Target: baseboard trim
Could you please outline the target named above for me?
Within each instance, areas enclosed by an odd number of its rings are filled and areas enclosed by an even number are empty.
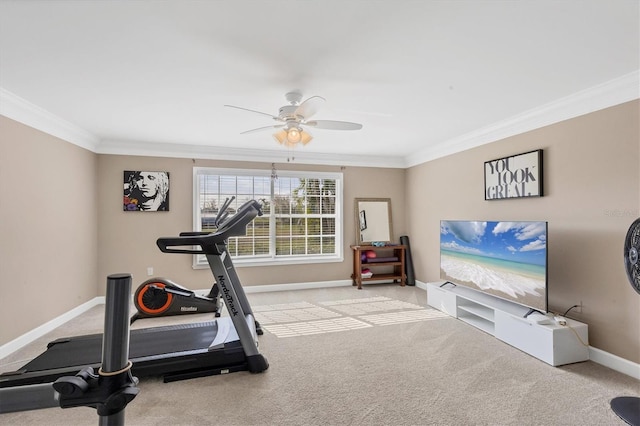
[[[416,280],[416,282],[415,286],[421,289],[426,291],[427,289],[427,283],[426,283]]]
[[[41,337],[63,324],[92,308],[98,305],[105,303],[105,296],[96,297],[40,326],[1,346],[0,347],[0,359],[4,358],[10,354]]]
[[[602,350],[589,346],[589,359],[594,362],[629,376],[638,380],[640,380],[640,364],[638,364]]]

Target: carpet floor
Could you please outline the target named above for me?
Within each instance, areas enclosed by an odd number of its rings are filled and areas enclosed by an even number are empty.
[[[350,287],[247,294],[253,309],[265,332],[259,339],[259,349],[269,359],[270,369],[258,374],[244,372],[166,383],[160,378],[148,378],[140,381],[140,394],[126,409],[126,423],[132,425],[625,425],[610,409],[610,399],[623,395],[640,396],[640,381],[589,361],[560,367],[552,367],[466,324],[427,307],[425,291],[418,288],[380,284],[366,286],[360,291]],[[94,308],[0,361],[0,372],[15,370],[45,349],[46,343],[60,337],[100,332],[103,325],[103,306]],[[84,408],[64,409],[51,408],[0,415],[0,425],[89,425],[99,421],[94,409]],[[179,317],[139,320],[132,328],[209,320],[211,315],[191,315]]]

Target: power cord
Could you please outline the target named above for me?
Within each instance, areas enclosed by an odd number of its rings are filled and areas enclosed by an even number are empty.
[[[563,322],[565,323],[559,323],[561,326],[569,328],[573,333],[581,344],[586,347],[589,347],[589,345],[583,341],[574,328],[570,326],[567,322]],[[565,311],[563,315],[562,314],[563,319],[567,317],[566,316],[571,310],[580,306],[581,305],[574,305]]]
[[[565,311],[565,313],[561,316],[566,317],[567,313],[568,313],[573,309],[578,307],[581,305],[574,305]]]
[[[567,324],[568,325],[564,325],[572,331],[578,340],[583,346],[588,347],[590,346],[584,342],[575,330],[574,328]]]

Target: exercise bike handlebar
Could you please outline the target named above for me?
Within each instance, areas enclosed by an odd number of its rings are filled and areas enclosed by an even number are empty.
[[[161,251],[165,253],[204,254],[221,254],[217,244],[224,243],[230,236],[241,236],[246,235],[246,226],[258,216],[263,214],[261,204],[255,200],[250,200],[239,208],[235,215],[227,218],[219,226],[216,232],[212,233],[190,232],[182,233],[177,237],[162,237],[157,240],[157,244]],[[197,246],[200,248],[177,248],[186,246]]]

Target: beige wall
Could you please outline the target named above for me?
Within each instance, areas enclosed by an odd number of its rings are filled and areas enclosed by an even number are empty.
[[[439,224],[441,219],[484,220],[546,220],[549,224],[548,242],[549,264],[549,298],[550,310],[561,313],[573,305],[583,302],[583,314],[572,311],[570,316],[589,324],[590,345],[640,364],[640,297],[629,284],[623,266],[623,243],[629,226],[640,214],[640,144],[639,101],[634,101],[529,132],[410,168],[407,172],[407,201],[408,223],[417,278],[421,281],[439,280]],[[544,198],[485,201],[483,191],[483,166],[485,161],[534,150],[544,149]]]
[[[0,309],[0,346],[95,297],[100,280],[97,271],[97,243],[96,184],[97,155],[86,150],[4,117],[0,116],[0,294],[2,305]]]
[[[549,221],[550,309],[560,312],[581,301],[585,307],[582,314],[572,311],[574,317],[590,324],[590,345],[640,364],[640,300],[627,281],[622,262],[622,245],[628,227],[640,214],[640,144],[639,101],[634,101],[433,161],[406,170],[277,164],[277,168],[344,172],[345,262],[319,265],[239,268],[239,274],[244,286],[311,281],[345,280],[352,274],[349,247],[355,240],[353,201],[355,197],[392,197],[394,236],[410,235],[417,279],[424,282],[439,279],[439,223],[440,219],[541,220]],[[0,317],[0,345],[103,293],[106,275],[118,272],[133,273],[135,286],[146,278],[146,268],[152,266],[156,275],[164,275],[195,289],[210,286],[210,271],[191,269],[191,256],[162,254],[155,246],[156,237],[175,235],[192,227],[192,166],[270,168],[270,164],[110,155],[98,155],[0,116],[0,292],[3,302]],[[545,196],[541,198],[491,201],[483,201],[483,161],[541,148],[544,152]],[[165,170],[171,172],[171,212],[125,213],[121,209],[123,171],[132,169]]]
[[[211,286],[212,276],[208,269],[192,269],[192,259],[191,255],[164,254],[155,246],[157,238],[163,236],[177,236],[180,232],[192,230],[193,216],[193,167],[258,168],[270,170],[272,164],[204,160],[109,155],[100,155],[98,162],[99,251],[98,270],[99,276],[120,272],[133,273],[135,287],[148,278],[147,267],[153,267],[155,276],[164,276],[192,289],[203,289]],[[254,267],[237,267],[238,273],[243,285],[248,286],[272,284],[341,280],[350,279],[352,260],[349,245],[355,243],[354,197],[388,197],[392,199],[394,230],[397,239],[406,231],[403,208],[404,204],[405,171],[400,169],[381,169],[375,168],[312,166],[286,163],[275,165],[280,170],[290,169],[336,172],[343,172],[344,179],[344,261],[340,263]],[[170,172],[170,212],[123,212],[121,207],[123,176],[123,170],[161,170]]]

